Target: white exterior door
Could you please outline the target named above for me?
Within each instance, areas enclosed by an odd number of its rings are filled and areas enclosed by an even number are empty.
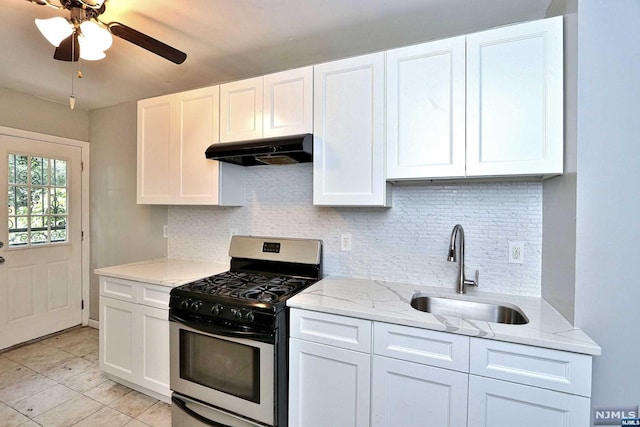
[[[81,175],[82,148],[78,147],[4,135],[0,135],[0,204],[9,208],[0,210],[0,255],[5,260],[0,266],[0,349],[68,328],[82,323],[82,296]]]

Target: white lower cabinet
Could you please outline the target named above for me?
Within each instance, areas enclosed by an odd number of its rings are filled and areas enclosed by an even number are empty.
[[[467,397],[468,375],[463,373],[380,356],[373,356],[371,425],[377,427],[410,426],[466,427],[467,422]]]
[[[304,427],[349,426],[360,427],[369,426],[370,372],[370,354],[363,353],[297,339],[290,339],[290,369],[292,373],[290,380],[290,406],[289,425]]]
[[[169,328],[168,313],[169,287],[107,277],[100,277],[100,310],[99,355],[100,369],[107,373],[115,380],[137,390],[167,402],[170,402],[169,371]]]
[[[100,301],[99,357],[101,370],[129,381],[134,381],[134,349],[135,343],[134,330],[135,304],[130,303],[115,299],[101,296]]]
[[[289,415],[291,426],[330,426],[418,427],[509,427],[513,426],[538,427],[581,427],[590,424],[591,356],[563,351],[464,336],[443,332],[291,308]]]
[[[292,309],[290,319],[289,405],[289,426],[294,427],[308,427],[345,426],[364,427],[370,425],[371,357],[371,321],[310,311]]]
[[[570,427],[581,427],[588,426],[590,422],[590,399],[585,397],[483,377],[469,375],[469,397],[468,408],[469,426],[486,427],[534,427],[547,426]]]
[[[160,393],[170,395],[169,374],[169,332],[168,311],[143,305],[139,305],[139,316],[137,320],[140,322],[140,330],[139,343],[142,347],[142,351],[139,359],[141,363],[139,380],[142,386]]]

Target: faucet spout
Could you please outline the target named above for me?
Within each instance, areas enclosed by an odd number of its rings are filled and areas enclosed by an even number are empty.
[[[464,229],[460,224],[456,224],[452,230],[447,260],[450,262],[457,262],[458,258],[456,255],[456,241],[459,241],[459,267],[456,282],[456,292],[460,294],[466,293],[465,286],[478,286],[479,273],[476,269],[475,276],[475,280],[467,279],[465,273],[465,252]]]

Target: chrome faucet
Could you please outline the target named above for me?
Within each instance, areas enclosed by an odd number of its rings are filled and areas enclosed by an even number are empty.
[[[477,269],[475,272],[475,280],[467,279],[465,275],[465,256],[464,229],[459,223],[453,227],[447,259],[450,262],[457,262],[456,251],[456,240],[459,234],[460,246],[460,252],[459,256],[460,258],[458,274],[456,281],[456,292],[463,295],[466,291],[464,286],[478,286],[479,278],[479,273]]]

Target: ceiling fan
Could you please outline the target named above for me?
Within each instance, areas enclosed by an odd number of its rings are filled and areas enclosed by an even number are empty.
[[[117,36],[177,64],[183,63],[187,57],[185,53],[119,22],[104,23],[98,18],[106,9],[106,0],[58,0],[54,3],[50,0],[26,0],[39,5],[48,6],[60,10],[68,10],[70,14],[69,18],[58,17],[46,19],[36,19],[36,24],[42,33],[56,48],[54,55],[55,59],[66,61],[76,61],[80,58],[88,60],[95,60],[105,58],[105,52],[111,45],[112,39],[111,35]]]

